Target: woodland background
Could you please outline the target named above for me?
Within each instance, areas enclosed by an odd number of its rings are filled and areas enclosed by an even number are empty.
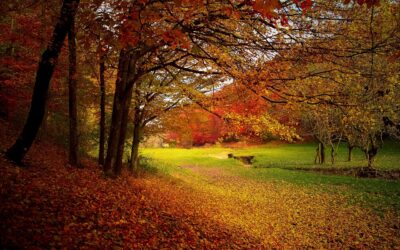
[[[268,169],[260,170],[261,184],[254,173],[238,168],[236,163],[201,158],[211,145],[224,156],[228,153],[217,147],[258,145],[273,141],[278,145],[317,142],[308,159],[323,168],[329,163],[335,168],[339,153],[346,151],[346,164],[353,164],[353,156],[362,157],[361,175],[380,177],[376,159],[381,152],[397,156],[400,125],[400,2],[389,0],[315,0],[222,0],[149,0],[127,1],[105,0],[2,0],[0,4],[0,102],[2,170],[0,217],[3,221],[0,246],[78,247],[85,243],[87,248],[100,245],[137,248],[165,246],[198,247],[295,247],[372,248],[379,245],[390,248],[399,247],[398,181],[345,179],[336,182],[327,177],[311,189],[291,183],[297,178],[315,184],[318,175],[295,175]],[[191,151],[139,149],[151,144],[148,139],[157,140],[157,146],[173,148],[207,147]],[[278,157],[285,163],[301,153],[301,144],[293,154],[288,149]],[[172,174],[170,180],[152,174],[153,164]],[[360,201],[362,196],[383,205],[377,211]],[[313,216],[306,211],[314,211],[318,216],[308,224],[304,221]],[[255,148],[251,153],[262,159],[262,153]],[[319,186],[332,190],[329,194],[319,190]],[[245,223],[257,219],[256,228]],[[275,194],[285,195],[283,205]],[[212,203],[223,194],[222,204]],[[394,160],[389,162],[391,170],[397,168]],[[188,209],[180,209],[181,204],[191,204]]]

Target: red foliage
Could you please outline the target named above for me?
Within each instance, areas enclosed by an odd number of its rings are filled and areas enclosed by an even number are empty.
[[[180,146],[201,146],[205,144],[214,144],[221,137],[223,129],[223,121],[216,116],[196,106],[191,106],[175,111],[177,113],[172,115],[174,117],[178,117],[178,119],[175,119],[168,124],[168,129],[166,137],[167,141],[175,143]]]
[[[0,37],[0,46],[7,48],[0,58],[0,102],[2,106],[0,111],[9,117],[18,116],[29,107],[35,75],[42,49],[41,45],[45,47],[51,33],[52,26],[43,26],[42,21],[46,22],[49,20],[40,20],[40,10],[33,9],[23,14],[19,14],[15,13],[12,17],[13,21],[0,23],[1,36]],[[60,90],[65,74],[65,65],[67,57],[63,56],[59,62],[54,74],[51,87],[53,97],[59,95]],[[59,107],[54,105],[50,105],[50,109],[58,109]]]
[[[167,206],[162,206],[154,197],[165,197],[162,190],[153,189],[149,192],[148,180],[144,179],[140,180],[134,178],[125,173],[116,180],[103,178],[100,168],[88,159],[84,161],[85,169],[82,170],[68,166],[65,150],[48,143],[34,144],[28,155],[28,163],[26,168],[19,169],[0,156],[0,222],[0,239],[2,246],[8,249],[20,248],[39,249],[60,248],[75,249],[79,248],[94,249],[101,249],[121,248],[125,249],[172,248],[236,248],[240,246],[257,247],[251,237],[245,237],[237,232],[230,231],[201,214],[194,215],[192,211],[186,210],[183,205],[178,212]],[[10,134],[0,133],[1,148],[9,143]],[[1,131],[7,131],[6,123],[2,121],[0,127]],[[172,204],[176,197],[170,197]]]

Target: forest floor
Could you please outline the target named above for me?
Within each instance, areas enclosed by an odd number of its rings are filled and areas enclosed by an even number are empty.
[[[104,178],[97,164],[89,159],[83,160],[84,170],[68,166],[66,150],[43,141],[34,144],[25,161],[25,167],[20,168],[0,157],[0,248],[34,248],[133,249],[189,248],[202,249],[215,249],[326,248],[390,248],[395,249],[400,247],[400,221],[397,210],[392,207],[379,210],[354,202],[349,202],[346,186],[336,186],[337,192],[326,191],[323,185],[302,186],[277,178],[265,179],[249,178],[241,172],[250,170],[242,167],[239,172],[230,167],[216,166],[199,158],[196,164],[184,164],[175,159],[173,166],[150,161],[148,170],[140,179],[135,179],[125,172],[116,180]],[[0,125],[0,150],[4,151],[15,139],[10,125],[2,121]]]

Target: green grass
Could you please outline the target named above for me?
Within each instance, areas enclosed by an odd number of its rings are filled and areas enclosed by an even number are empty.
[[[291,144],[279,146],[269,146],[259,147],[240,149],[235,151],[234,154],[243,155],[254,155],[256,160],[254,166],[259,167],[280,167],[287,168],[322,167],[314,164],[315,151],[317,147],[317,144],[309,144]],[[381,169],[400,169],[400,144],[393,142],[386,142],[379,151],[376,157],[375,167]],[[362,167],[368,165],[363,152],[356,147],[353,151],[353,157],[351,162],[347,162],[347,148],[345,144],[341,144],[338,148],[334,167]],[[326,161],[325,166],[331,166],[330,149],[326,149]]]
[[[222,147],[183,149],[172,148],[162,149],[142,149],[141,154],[152,159],[152,166],[156,168],[159,173],[170,176],[178,176],[185,180],[201,178],[183,166],[196,166],[206,168],[220,168],[243,178],[263,182],[276,182],[297,185],[303,188],[319,192],[338,193],[347,197],[350,203],[358,203],[365,206],[369,206],[379,211],[394,207],[396,211],[400,211],[400,181],[395,181],[376,179],[357,178],[348,176],[325,175],[313,172],[296,171],[295,168],[316,167],[313,163],[316,144],[289,144],[287,145],[274,145],[239,149],[221,148]],[[376,167],[382,169],[398,169],[400,160],[400,145],[393,143],[387,143],[381,150],[376,160]],[[354,149],[354,162],[347,162],[346,149],[343,145],[338,152],[336,167],[366,166],[366,162],[362,152]],[[236,160],[227,158],[228,152],[237,155],[255,155],[254,167],[245,167]],[[326,167],[332,167],[332,164],[325,164]]]

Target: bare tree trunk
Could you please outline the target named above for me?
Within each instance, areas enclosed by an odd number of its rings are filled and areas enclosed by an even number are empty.
[[[325,146],[324,144],[320,142],[320,164],[324,164],[325,162]]]
[[[105,80],[104,76],[105,70],[105,55],[103,54],[101,55],[100,56],[99,68],[100,82],[100,92],[101,96],[100,101],[100,132],[99,153],[99,157],[98,162],[100,165],[104,165],[104,161],[105,141],[105,122],[106,124],[105,117],[105,103],[106,99],[105,86]]]
[[[122,162],[123,158],[125,141],[128,118],[132,95],[133,88],[139,79],[142,73],[137,65],[140,58],[140,50],[127,49],[121,51],[118,71],[118,75],[116,83],[116,91],[114,97],[113,111],[107,150],[107,157],[104,166],[104,170],[107,175],[115,176],[120,174],[122,167]]]
[[[373,164],[378,151],[378,148],[374,146],[371,146],[371,148],[367,150],[368,162],[368,168],[373,168]]]
[[[334,165],[335,163],[335,154],[336,154],[335,150],[334,145],[331,145],[331,164]]]
[[[79,0],[64,0],[62,5],[60,17],[54,29],[52,39],[49,45],[42,55],[36,75],[35,84],[32,97],[30,110],[24,128],[13,146],[9,148],[6,154],[7,158],[17,163],[20,163],[30,148],[37,135],[37,133],[43,120],[47,102],[47,97],[50,81],[52,77],[55,66],[66,36],[70,28],[73,19],[74,19],[79,2]]]
[[[134,122],[133,127],[134,125],[133,132],[133,136],[132,141],[130,169],[134,174],[135,176],[139,176],[139,146],[141,137],[141,133],[140,118],[139,119],[140,113],[140,109],[137,107],[135,107]]]
[[[123,157],[125,146],[127,127],[129,115],[129,111],[132,97],[133,88],[131,87],[127,89],[126,88],[125,97],[122,102],[123,107],[121,124],[118,145],[118,149],[116,158],[116,162],[114,168],[114,172],[117,176],[118,175],[120,174],[122,169]]]
[[[139,153],[140,135],[140,125],[134,125],[134,133],[132,141],[131,161],[131,165],[130,168],[134,174],[135,176],[139,176]]]
[[[320,163],[320,145],[319,143],[316,149],[316,153],[315,157],[314,164]]]
[[[351,162],[352,160],[352,152],[354,148],[354,146],[350,144],[348,144],[348,161]]]
[[[122,99],[125,88],[126,83],[128,79],[129,63],[129,59],[130,59],[126,50],[121,50],[119,57],[118,71],[117,76],[116,85],[113,102],[113,107],[112,118],[110,126],[107,149],[107,154],[103,168],[106,175],[113,175],[113,166],[115,165],[121,125],[122,117]]]
[[[325,162],[325,145],[320,141],[319,140],[318,146],[316,150],[316,154],[314,162],[320,164],[324,164]]]
[[[120,59],[116,87],[116,91],[114,96],[113,111],[107,150],[107,155],[104,167],[104,170],[107,175],[117,175],[121,172],[122,166],[123,155],[126,133],[129,109],[132,96],[133,87],[138,78],[136,72],[137,54],[126,50],[121,50]]]
[[[68,34],[69,56],[69,163],[74,166],[78,166],[78,139],[77,116],[77,81],[76,58],[76,43],[75,24],[74,20],[72,20],[70,29]]]

